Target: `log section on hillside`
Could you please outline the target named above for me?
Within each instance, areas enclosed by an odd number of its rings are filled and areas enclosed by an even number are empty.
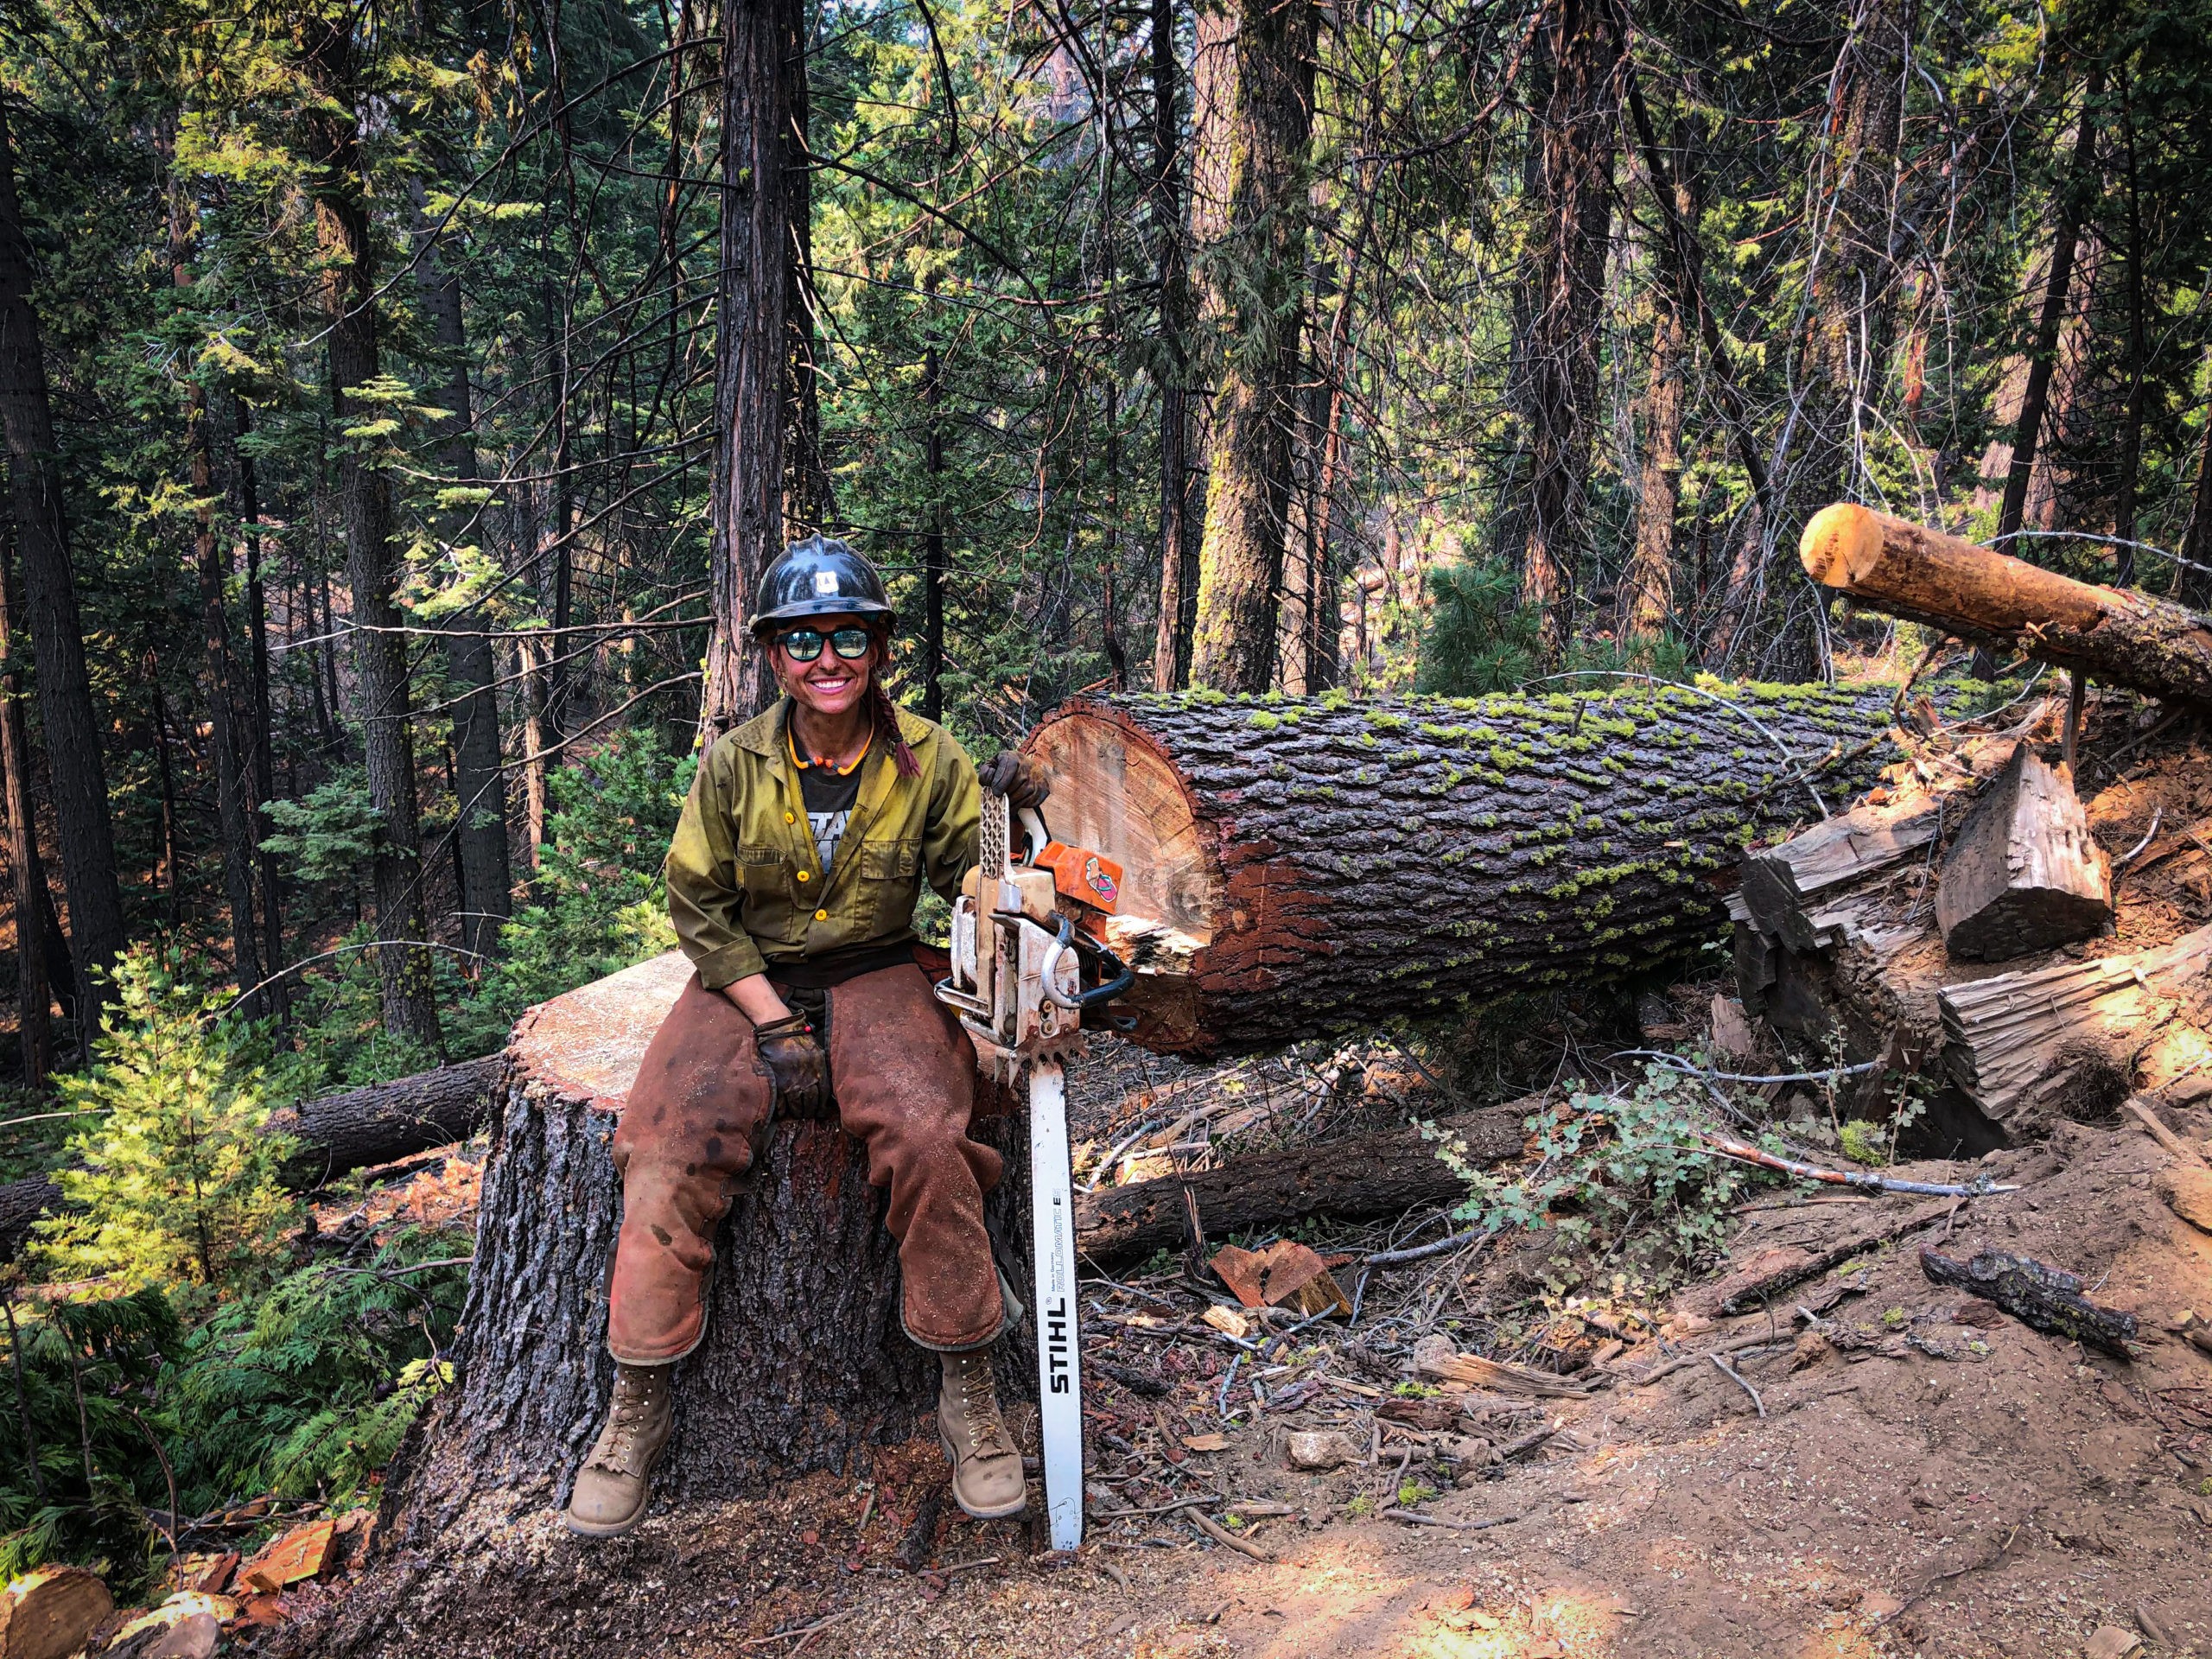
[[[1160,1050],[1199,1054],[1257,1050],[1401,1015],[1435,1013],[1547,986],[1616,978],[1654,967],[1717,929],[1720,899],[1704,879],[1728,868],[1757,830],[1820,816],[1812,792],[1837,801],[1872,771],[1889,719],[1888,695],[1824,688],[1740,685],[1479,699],[1230,700],[1216,695],[1135,696],[1068,703],[1039,727],[1024,747],[1053,774],[1046,815],[1057,836],[1118,860],[1126,873],[1112,934],[1140,979],[1123,1007],[1138,1016],[1136,1040]]]
[[[1085,1255],[1104,1262],[1176,1243],[1186,1236],[1182,1192],[1187,1187],[1197,1200],[1201,1224],[1211,1239],[1245,1229],[1277,1226],[1315,1215],[1356,1218],[1401,1214],[1415,1207],[1465,1199],[1468,1185],[1438,1157],[1437,1141],[1408,1126],[1362,1137],[1240,1158],[1211,1170],[1141,1181],[1077,1196],[1077,1235]],[[1535,1096],[1508,1105],[1441,1120],[1436,1128],[1460,1139],[1472,1164],[1497,1163],[1520,1154],[1525,1139],[1521,1120],[1541,1101]]]
[[[2110,861],[2090,836],[2083,808],[2068,772],[2046,766],[2024,742],[1968,815],[1942,861],[1935,912],[1948,951],[1954,958],[2003,961],[2097,935],[2112,918]]]
[[[1852,505],[1838,504],[1816,513],[1801,536],[1800,557],[1808,575],[1869,607],[1974,639],[2013,648],[2108,683],[2159,696],[2212,707],[2212,622],[2181,607],[2133,592],[2081,582],[1951,535]]]
[[[484,1124],[502,1066],[501,1056],[493,1055],[391,1081],[310,1099],[271,1115],[270,1129],[299,1138],[302,1147],[282,1169],[285,1185],[306,1191],[338,1175],[401,1159],[468,1137]],[[50,1179],[36,1178],[0,1185],[0,1262],[13,1258],[33,1224],[63,1206],[62,1189]]]

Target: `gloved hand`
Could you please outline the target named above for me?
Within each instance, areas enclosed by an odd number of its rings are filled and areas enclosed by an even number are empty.
[[[1015,809],[1040,808],[1050,794],[1050,780],[1039,764],[1012,750],[1001,749],[978,772],[983,789],[1004,796]]]
[[[760,1025],[755,1028],[756,1049],[772,1077],[779,1105],[795,1116],[806,1116],[818,1112],[826,1103],[829,1082],[827,1056],[810,1021],[802,1014],[792,1014],[785,1019]]]

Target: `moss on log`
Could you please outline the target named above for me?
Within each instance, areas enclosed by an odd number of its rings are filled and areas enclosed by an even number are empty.
[[[1887,690],[1743,684],[1450,699],[1232,699],[1210,693],[1077,700],[1055,711],[1025,745],[1055,776],[1047,815],[1058,836],[1116,859],[1126,871],[1113,935],[1141,978],[1127,1004],[1147,1046],[1197,1055],[1262,1049],[1398,1016],[1443,1014],[1518,991],[1619,978],[1652,969],[1719,932],[1719,883],[1753,838],[1838,804],[1878,766],[1890,716]]]

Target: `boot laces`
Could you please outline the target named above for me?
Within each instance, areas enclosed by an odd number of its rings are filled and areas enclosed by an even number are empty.
[[[632,1473],[636,1440],[657,1408],[660,1378],[657,1369],[618,1365],[616,1385],[608,1419],[589,1461],[589,1465],[616,1473]]]
[[[982,1351],[957,1356],[959,1389],[963,1416],[970,1433],[974,1456],[979,1459],[1009,1455],[1014,1452],[995,1397],[995,1378],[988,1352]]]

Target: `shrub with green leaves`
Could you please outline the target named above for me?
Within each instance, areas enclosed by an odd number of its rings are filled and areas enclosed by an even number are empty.
[[[80,1166],[59,1170],[56,1178],[73,1212],[40,1223],[37,1259],[52,1277],[106,1278],[124,1289],[155,1284],[188,1284],[208,1292],[252,1287],[269,1277],[282,1235],[297,1222],[297,1201],[280,1185],[279,1172],[296,1141],[268,1128],[270,1106],[264,1090],[266,1043],[245,1021],[220,1018],[224,1001],[196,985],[168,950],[138,945],[118,962],[113,995],[86,1071],[58,1080],[65,1104],[89,1115],[69,1144]]]
[[[1509,1227],[1553,1228],[1577,1243],[1611,1243],[1655,1283],[1675,1281],[1725,1247],[1728,1207],[1756,1177],[1753,1169],[1709,1152],[1699,1139],[1700,1117],[1690,1103],[1688,1081],[1671,1068],[1653,1065],[1642,1081],[1621,1094],[1572,1093],[1564,1109],[1546,1109],[1524,1121],[1534,1138],[1536,1163],[1525,1173],[1505,1178],[1478,1166],[1459,1138],[1438,1135],[1438,1155],[1467,1183],[1470,1196],[1453,1213],[1493,1234]]]
[[[1419,638],[1414,686],[1420,692],[1471,697],[1510,691],[1546,673],[1541,607],[1523,601],[1517,572],[1506,562],[1494,558],[1431,566],[1424,578],[1429,608]],[[1559,671],[1603,677],[1624,671],[1676,682],[1689,678],[1688,653],[1680,643],[1669,638],[1624,647],[1604,638],[1578,635],[1569,644]]]

